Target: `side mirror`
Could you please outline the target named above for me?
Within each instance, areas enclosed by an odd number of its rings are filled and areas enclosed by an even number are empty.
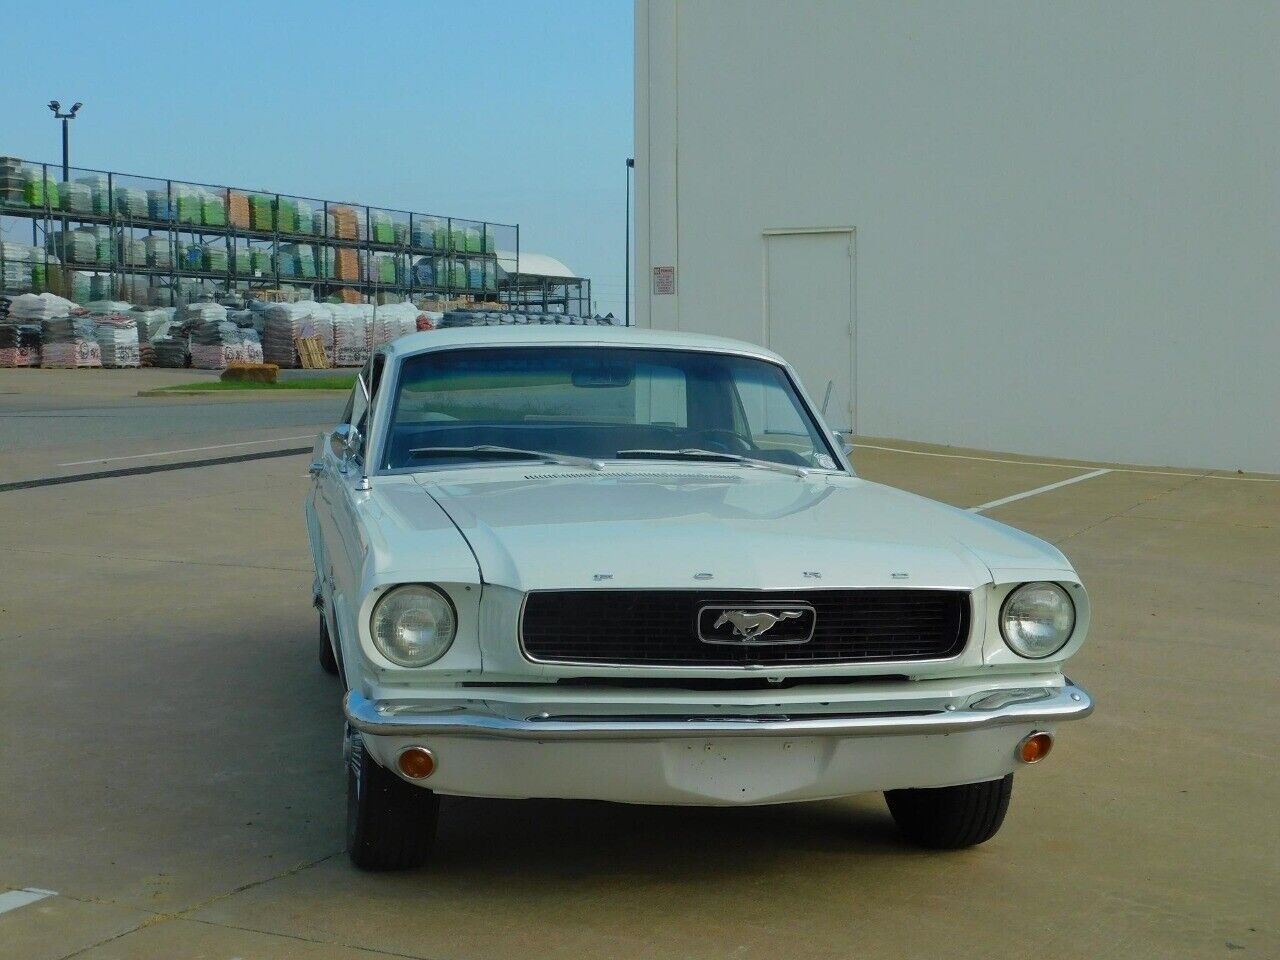
[[[854,446],[851,439],[838,430],[831,430],[832,437],[842,452],[847,458],[852,456]]]
[[[360,448],[361,438],[359,431],[353,425],[344,423],[335,428],[330,438],[330,444],[332,452],[339,460],[339,471],[345,474],[349,462],[357,456]]]

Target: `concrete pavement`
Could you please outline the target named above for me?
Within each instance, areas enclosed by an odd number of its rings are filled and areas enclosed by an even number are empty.
[[[445,800],[438,859],[425,870],[395,875],[358,874],[341,853],[345,783],[340,761],[340,687],[315,665],[315,619],[301,510],[307,458],[302,456],[0,493],[0,719],[0,888],[42,888],[57,894],[0,915],[0,960],[81,957],[96,960],[431,958],[482,960],[513,957],[796,958],[987,956],[1014,959],[1280,956],[1275,677],[1280,599],[1280,484],[1175,472],[1109,473],[986,511],[1059,544],[1079,568],[1094,602],[1093,635],[1070,671],[1098,700],[1095,716],[1064,729],[1051,759],[1017,778],[1008,821],[994,841],[968,852],[935,855],[901,845],[879,797],[739,810],[628,807],[591,802]],[[1091,469],[873,440],[854,455],[862,474],[967,507],[1018,494]],[[270,424],[246,425],[225,408],[170,410],[169,433],[126,399],[87,392],[76,409],[120,405],[113,439],[65,425],[49,448],[68,461],[121,450],[234,442],[246,432],[322,426],[335,412],[317,403]],[[7,424],[0,403],[0,428],[30,439],[30,427]]]

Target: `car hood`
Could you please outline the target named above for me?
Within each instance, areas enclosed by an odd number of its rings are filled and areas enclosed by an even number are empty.
[[[416,474],[415,479],[456,524],[476,556],[482,581],[524,591],[541,589],[713,587],[723,589],[777,589],[896,586],[972,589],[1002,577],[1001,571],[1072,569],[1060,552],[1041,540],[974,514],[851,476],[820,474],[798,477],[741,467],[677,469],[647,464],[638,470],[612,466],[598,472],[539,466]]]

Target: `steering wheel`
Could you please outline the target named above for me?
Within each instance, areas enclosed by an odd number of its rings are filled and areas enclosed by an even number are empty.
[[[711,429],[698,432],[697,444],[709,450],[743,456],[751,455],[755,448],[749,441],[731,430],[725,429]]]

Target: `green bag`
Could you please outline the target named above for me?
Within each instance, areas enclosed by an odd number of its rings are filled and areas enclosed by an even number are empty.
[[[273,228],[273,217],[274,205],[273,198],[267,195],[253,194],[249,197],[251,217],[251,228],[257,231],[270,232]]]
[[[282,197],[278,202],[276,209],[276,229],[281,232],[288,233],[297,233],[297,208],[296,201],[290,198]]]

